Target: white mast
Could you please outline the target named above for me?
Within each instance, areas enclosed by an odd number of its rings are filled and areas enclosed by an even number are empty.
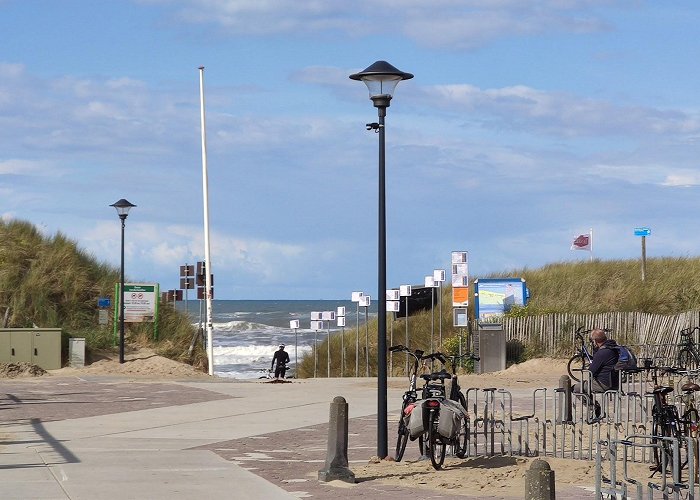
[[[211,282],[212,272],[210,253],[209,224],[208,195],[208,181],[207,164],[206,141],[205,118],[204,81],[204,66],[199,67],[200,77],[200,106],[201,128],[202,164],[203,200],[204,226],[205,262],[205,288],[206,310],[207,347],[208,369],[209,376],[214,374],[213,343],[212,306]]]
[[[589,236],[590,252],[589,254],[590,260],[591,263],[593,259],[593,230],[591,227],[589,230]]]

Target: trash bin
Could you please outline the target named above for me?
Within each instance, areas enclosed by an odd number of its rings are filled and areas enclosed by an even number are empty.
[[[85,365],[85,338],[69,338],[69,366],[76,368],[83,368]]]
[[[477,331],[474,340],[474,349],[475,353],[480,359],[475,364],[475,370],[478,374],[498,371],[506,369],[506,336],[501,323],[483,323],[479,322]]]

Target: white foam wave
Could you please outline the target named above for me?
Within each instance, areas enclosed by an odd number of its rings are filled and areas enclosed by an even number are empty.
[[[215,331],[228,332],[241,332],[257,330],[258,331],[266,331],[279,330],[277,327],[253,322],[233,320],[233,321],[218,323],[214,323],[213,327]]]
[[[220,365],[259,365],[263,368],[271,363],[274,352],[279,348],[275,345],[271,346],[248,345],[246,346],[214,346],[213,351],[215,366]],[[306,353],[311,351],[311,347],[307,346],[299,346],[297,351],[299,359]],[[293,363],[294,360],[294,349],[292,345],[291,349],[287,348],[287,350]]]

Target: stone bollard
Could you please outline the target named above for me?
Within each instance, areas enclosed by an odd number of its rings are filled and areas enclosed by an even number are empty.
[[[572,422],[572,390],[571,379],[567,374],[560,377],[559,383],[560,413],[557,417],[557,423]]]
[[[330,406],[329,430],[328,435],[327,456],[324,468],[318,471],[318,480],[326,482],[335,480],[339,480],[351,483],[355,483],[355,476],[348,466],[348,405],[345,399],[341,396],[336,396]]]
[[[530,467],[526,472],[525,479],[525,500],[555,500],[555,474],[546,461],[539,459],[535,459],[532,463]]]

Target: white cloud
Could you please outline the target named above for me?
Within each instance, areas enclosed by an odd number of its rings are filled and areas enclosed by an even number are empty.
[[[261,36],[275,34],[296,35],[340,32],[348,36],[357,37],[380,33],[400,33],[422,45],[455,49],[470,49],[500,37],[527,36],[552,32],[585,33],[609,29],[608,23],[600,13],[598,7],[605,6],[621,7],[628,3],[608,0],[544,0],[536,2],[529,0],[433,0],[429,2],[414,0],[358,0],[351,2],[333,2],[317,0],[142,0],[141,2],[172,6],[177,22],[191,24],[214,25],[227,34]]]
[[[680,110],[667,110],[650,107],[620,105],[606,100],[589,98],[558,92],[548,92],[521,85],[491,89],[483,89],[467,84],[438,85],[420,90],[421,100],[425,103],[430,102],[454,114],[469,113],[484,126],[526,131],[535,130],[561,136],[609,136],[651,134],[697,134],[700,129],[700,121],[698,117]]]

